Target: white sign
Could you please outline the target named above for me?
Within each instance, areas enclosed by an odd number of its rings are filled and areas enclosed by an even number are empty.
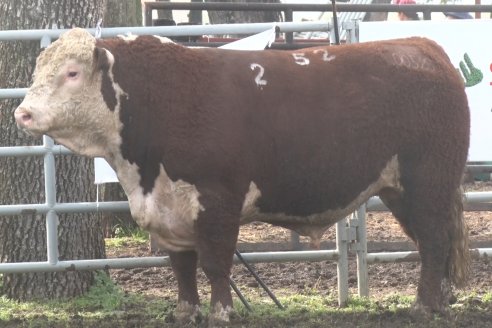
[[[426,37],[435,41],[442,46],[447,53],[455,67],[459,70],[465,81],[471,115],[471,138],[468,161],[492,161],[492,44],[490,40],[490,34],[492,30],[492,20],[443,20],[441,21],[407,21],[359,22],[359,41],[362,42],[400,38],[414,36]]]
[[[275,40],[276,32],[276,27],[274,24],[273,27],[270,29],[260,33],[247,37],[241,39],[224,45],[218,48],[224,49],[237,50],[246,50],[250,51],[257,50],[263,50],[267,47],[270,47]]]
[[[94,157],[95,177],[95,184],[99,184],[115,182],[119,182],[119,181],[115,172],[107,162],[104,158],[97,157],[95,159]]]

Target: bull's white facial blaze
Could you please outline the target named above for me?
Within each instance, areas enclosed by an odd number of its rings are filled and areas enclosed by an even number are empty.
[[[97,156],[110,157],[110,153],[118,150],[120,143],[119,132],[122,126],[117,111],[109,111],[101,93],[101,73],[93,75],[93,55],[95,47],[95,39],[87,32],[81,29],[73,29],[66,33],[41,53],[37,60],[33,83],[20,106],[15,110],[15,116],[18,126],[37,136],[47,134],[60,143],[78,153],[93,157]],[[115,90],[118,96],[125,93],[115,84]],[[107,58],[114,60],[110,53]]]

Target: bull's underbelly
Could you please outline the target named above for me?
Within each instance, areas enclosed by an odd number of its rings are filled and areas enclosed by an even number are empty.
[[[386,187],[401,189],[398,159],[395,155],[387,164],[385,168],[382,170],[378,179],[370,184],[347,204],[334,208],[328,208],[321,212],[303,216],[287,215],[283,213],[262,213],[260,209],[255,205],[256,201],[261,197],[261,192],[252,181],[242,209],[241,223],[244,224],[256,221],[265,222],[289,228],[297,232],[302,235],[311,237],[314,243],[321,238],[325,230],[332,225],[355,211],[371,197],[375,195],[382,189]]]
[[[129,195],[130,208],[132,215],[140,226],[152,233],[153,237],[162,248],[173,251],[195,250],[196,242],[195,222],[199,214],[204,208],[199,202],[199,191],[192,185],[180,180],[174,182],[167,175],[165,171],[161,166],[161,172],[151,193],[144,194],[140,187],[134,189]],[[319,213],[315,213],[305,216],[287,215],[283,213],[264,213],[256,206],[256,202],[261,198],[261,193],[254,181],[251,182],[249,190],[245,197],[241,213],[240,223],[244,224],[256,221],[261,221],[290,228],[303,235],[310,236],[315,242],[319,240],[326,228],[353,212],[370,197],[376,194],[384,187],[391,187],[400,188],[398,162],[395,155],[388,163],[377,180],[372,183],[348,204],[339,208],[327,209]]]

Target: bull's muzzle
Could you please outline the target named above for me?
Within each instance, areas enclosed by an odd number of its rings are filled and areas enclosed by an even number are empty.
[[[32,122],[32,116],[29,110],[23,107],[19,107],[15,110],[14,114],[15,120],[19,128],[28,129]]]

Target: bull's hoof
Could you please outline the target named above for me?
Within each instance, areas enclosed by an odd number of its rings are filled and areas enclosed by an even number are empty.
[[[223,307],[220,303],[217,303],[211,311],[209,315],[208,322],[208,328],[223,327],[228,327],[230,323],[230,317],[231,313],[234,309],[230,306]]]
[[[439,306],[435,307],[431,307],[423,304],[421,301],[417,300],[412,307],[410,311],[410,316],[416,321],[426,321],[434,319],[436,316],[444,318],[450,318],[450,312],[448,307],[444,305]]]
[[[194,305],[190,304],[187,302],[179,302],[173,313],[173,318],[175,323],[178,323],[183,326],[190,325],[196,325],[200,324],[203,318],[200,310],[200,306],[196,304]]]

